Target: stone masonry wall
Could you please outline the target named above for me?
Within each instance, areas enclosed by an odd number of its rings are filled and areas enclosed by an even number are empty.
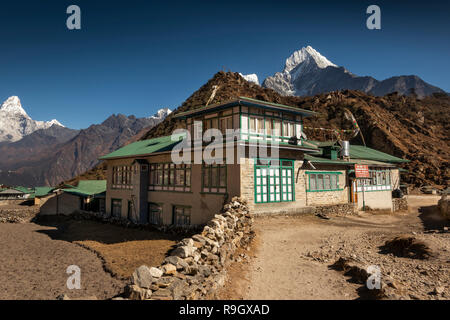
[[[142,266],[135,270],[131,278],[131,284],[127,286],[125,292],[127,298],[135,300],[179,300],[204,299],[214,296],[217,289],[224,285],[226,276],[226,267],[236,258],[234,254],[237,248],[246,247],[254,236],[252,228],[253,220],[245,201],[235,196],[231,202],[223,207],[222,213],[216,215],[203,229],[201,233],[182,240],[159,267],[152,267]]]
[[[0,207],[0,223],[22,223],[29,222],[34,219],[39,212],[39,207],[29,206],[31,207],[18,208],[14,208]]]
[[[392,199],[393,207],[393,211],[404,211],[408,210],[408,205],[407,198],[405,197],[401,198],[394,198]]]

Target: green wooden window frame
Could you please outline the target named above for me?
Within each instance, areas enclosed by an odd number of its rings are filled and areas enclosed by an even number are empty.
[[[287,202],[295,201],[294,165],[294,161],[287,159],[279,159],[275,160],[271,159],[255,159],[254,172],[254,199],[255,203],[264,203]]]
[[[364,182],[364,192],[390,191],[392,189],[391,182],[391,170],[369,169],[370,178],[362,179],[357,179],[357,192],[362,192],[361,188],[362,188]]]
[[[317,192],[338,191],[342,191],[343,189],[339,187],[339,177],[343,172],[331,171],[307,171],[306,173],[308,176],[308,185],[307,192]]]
[[[257,138],[261,137],[263,139],[257,139],[255,140],[272,141],[278,139],[281,141],[276,141],[280,144],[289,144],[289,140],[292,136],[285,136],[284,133],[286,124],[294,124],[294,132],[296,135],[296,129],[295,125],[298,124],[300,125],[300,136],[299,138],[301,146],[303,143],[303,138],[301,134],[303,131],[303,117],[300,117],[300,123],[296,119],[296,115],[292,115],[293,119],[285,118],[289,116],[280,111],[280,116],[269,115],[268,116],[264,110],[261,114],[249,112],[243,112],[241,107],[240,109],[240,139],[243,140],[242,135],[249,137],[244,140],[250,140],[255,137]],[[250,132],[250,121],[251,117],[256,118],[261,118],[264,125],[262,129],[262,133],[254,132]],[[272,129],[275,128],[275,121],[280,121],[280,135],[267,134],[266,122],[268,119],[271,124]],[[247,118],[247,133],[242,133],[242,117],[244,114]]]
[[[215,193],[222,194],[227,192],[227,164],[208,164],[202,163],[202,193]]]

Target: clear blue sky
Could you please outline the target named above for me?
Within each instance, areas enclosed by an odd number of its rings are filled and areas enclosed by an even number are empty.
[[[101,122],[113,113],[133,114],[140,117],[152,115],[160,107],[175,108],[217,72],[222,69],[245,73],[257,73],[260,80],[282,69],[285,59],[295,50],[310,45],[336,64],[344,66],[357,75],[369,75],[381,80],[396,75],[416,74],[426,81],[450,92],[450,25],[448,1],[301,1],[139,1],[58,0],[32,1],[14,0],[0,3],[0,101],[12,95],[19,96],[26,111],[36,120],[48,120],[56,118],[68,127],[81,128]],[[66,8],[72,4],[80,5],[82,13],[82,30],[72,32],[66,28]],[[382,30],[368,30],[366,26],[366,7],[371,4],[379,4],[382,15]]]

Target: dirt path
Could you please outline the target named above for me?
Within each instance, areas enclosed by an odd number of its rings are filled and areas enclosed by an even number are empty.
[[[118,294],[123,288],[123,282],[116,280],[103,270],[102,262],[94,253],[68,241],[53,240],[47,234],[56,228],[37,225],[32,223],[22,224],[0,224],[0,299],[19,299],[24,300],[33,299],[54,299],[63,293],[72,298],[94,296],[100,299],[110,298]],[[66,282],[69,276],[66,272],[68,265],[78,265],[81,270],[81,289],[67,290]]]
[[[360,298],[358,291],[360,284],[352,283],[342,273],[328,268],[340,256],[351,256],[369,265],[375,264],[380,266],[383,273],[395,277],[409,297],[423,299],[437,297],[429,294],[437,286],[443,286],[444,291],[441,295],[445,298],[449,293],[449,283],[450,238],[448,233],[428,233],[426,229],[433,228],[433,220],[442,230],[442,220],[432,212],[426,213],[440,199],[435,196],[411,196],[409,201],[411,209],[409,213],[385,215],[362,214],[354,217],[334,217],[329,221],[310,216],[291,216],[260,218],[255,220],[257,239],[256,246],[249,254],[250,262],[233,266],[229,273],[229,281],[221,297],[231,299],[355,299]],[[408,258],[398,258],[391,255],[380,254],[379,247],[388,239],[403,233],[414,234],[418,237],[425,238],[441,253],[440,258],[432,261],[414,261]],[[418,293],[410,292],[416,288]]]

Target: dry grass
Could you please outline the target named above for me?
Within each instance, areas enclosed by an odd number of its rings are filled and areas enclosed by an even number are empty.
[[[48,224],[56,226],[58,230],[53,236],[54,238],[75,243],[95,252],[103,259],[105,269],[109,271],[112,275],[118,278],[123,279],[129,278],[135,269],[144,264],[150,266],[157,266],[163,261],[167,254],[180,239],[180,237],[175,236],[156,231],[151,231],[120,227],[113,225],[90,221],[79,221],[63,219],[46,221]]]

